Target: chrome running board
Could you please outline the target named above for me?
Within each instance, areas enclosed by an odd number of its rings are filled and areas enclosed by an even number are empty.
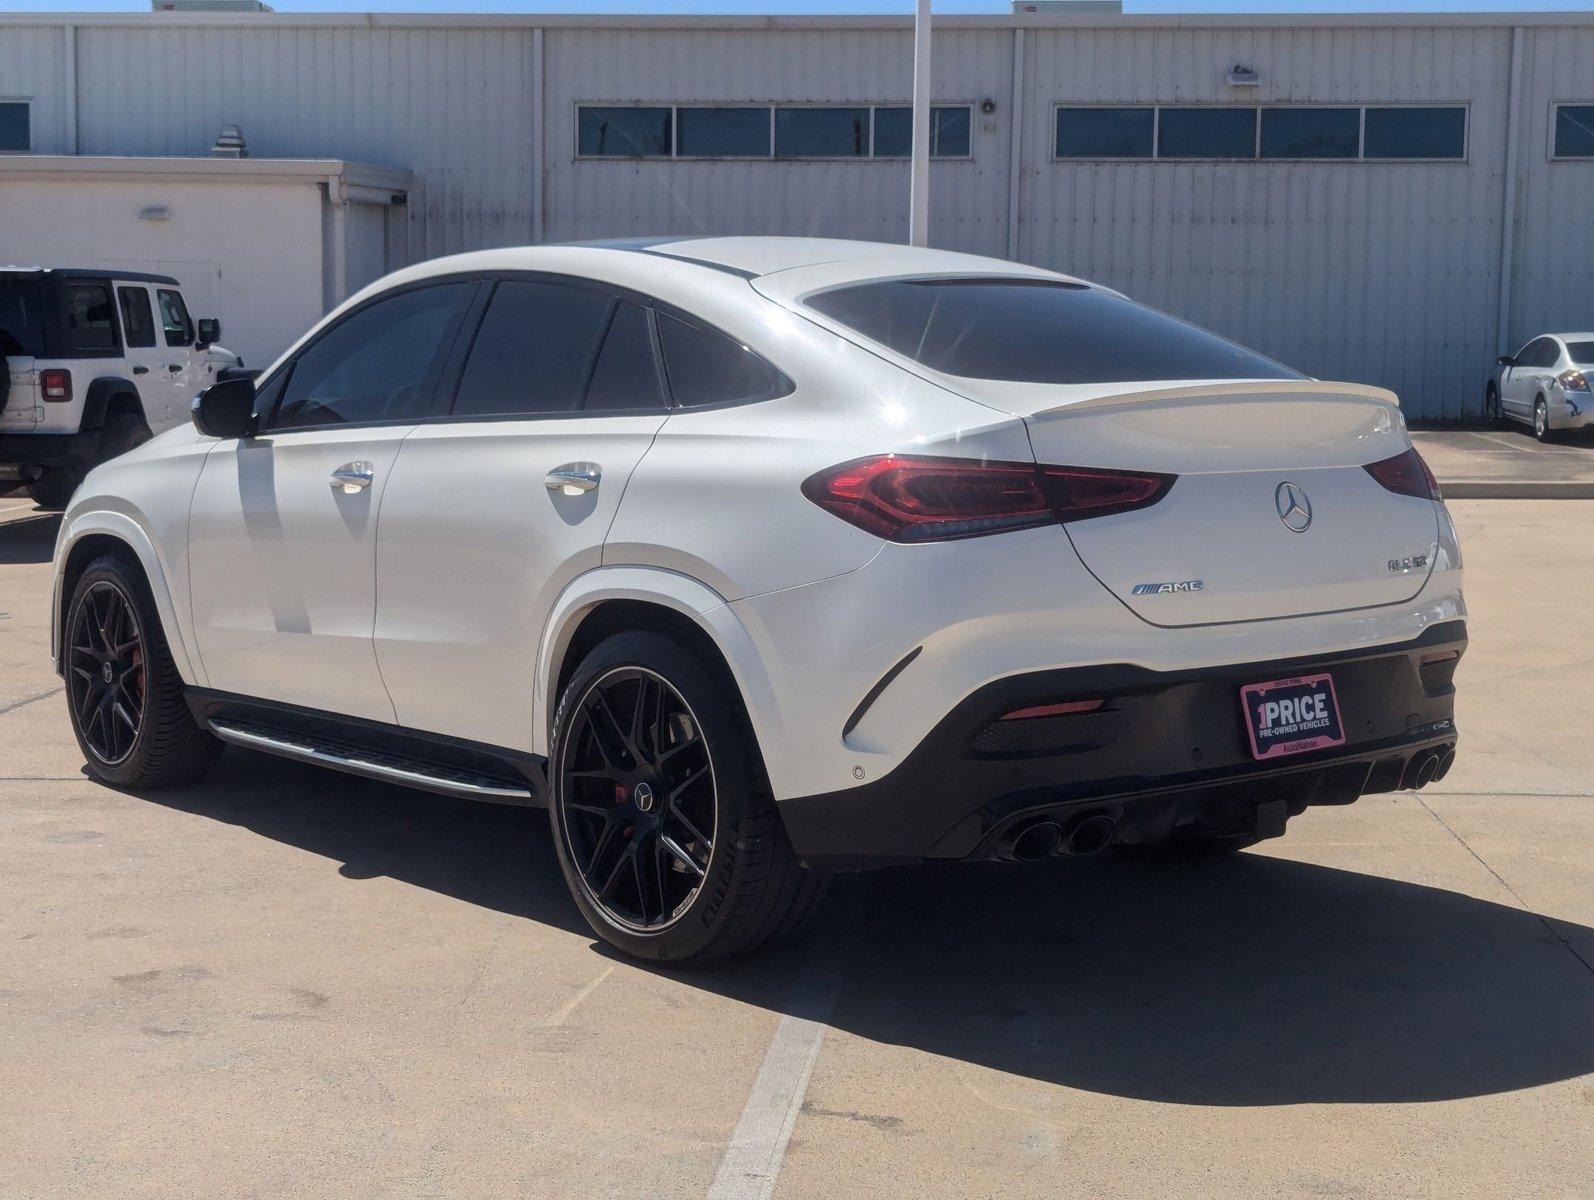
[[[536,804],[539,799],[529,785],[507,778],[492,776],[418,758],[370,749],[352,743],[235,720],[212,718],[207,722],[212,733],[224,741],[252,749],[400,785],[453,796],[515,804]]]

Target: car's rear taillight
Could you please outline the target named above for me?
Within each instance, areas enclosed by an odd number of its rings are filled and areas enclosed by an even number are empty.
[[[48,369],[39,371],[39,383],[41,395],[46,402],[69,402],[72,398],[72,379],[70,371],[62,369]]]
[[[889,540],[909,543],[958,539],[1108,515],[1156,503],[1174,483],[1173,475],[944,458],[876,455],[817,472],[802,483],[803,494],[819,506],[866,531]]]
[[[1363,468],[1382,486],[1393,493],[1425,499],[1441,500],[1441,493],[1432,472],[1414,446],[1402,454],[1370,464]]]
[[[1564,391],[1573,391],[1585,393],[1590,392],[1590,384],[1583,371],[1576,369],[1570,369],[1560,374],[1557,379]]]

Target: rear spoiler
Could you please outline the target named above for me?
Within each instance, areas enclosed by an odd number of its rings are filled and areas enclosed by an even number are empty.
[[[1119,407],[1154,402],[1191,400],[1212,397],[1274,399],[1281,397],[1316,398],[1326,400],[1358,399],[1382,404],[1399,411],[1399,400],[1395,393],[1387,389],[1362,384],[1305,380],[1252,381],[1153,387],[1126,383],[1120,390],[1068,401],[1032,412],[1031,417],[1056,416],[1086,410]]]

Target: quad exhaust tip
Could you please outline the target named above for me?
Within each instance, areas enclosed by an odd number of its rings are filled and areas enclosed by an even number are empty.
[[[1452,747],[1442,750],[1435,750],[1413,758],[1406,768],[1401,784],[1404,789],[1416,790],[1443,779],[1453,764],[1456,754]]]

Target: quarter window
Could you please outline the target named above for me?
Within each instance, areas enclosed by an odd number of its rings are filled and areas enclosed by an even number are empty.
[[[1364,155],[1367,159],[1458,159],[1465,156],[1465,110],[1457,107],[1368,107],[1365,114],[1366,125]]]
[[[194,340],[193,326],[181,294],[174,290],[158,289],[157,294],[166,344],[170,347],[184,347],[192,344]]]
[[[31,118],[29,102],[23,101],[0,102],[0,153],[28,153],[31,149]]]
[[[1261,113],[1261,157],[1275,159],[1353,159],[1358,157],[1360,140],[1360,111],[1355,108],[1264,108]]]
[[[1594,105],[1559,105],[1556,109],[1555,116],[1553,153],[1555,158],[1594,158]]]
[[[95,351],[114,350],[117,344],[110,290],[106,285],[90,283],[74,283],[65,287],[68,331],[73,348],[79,351]]]
[[[720,332],[661,312],[657,316],[659,335],[671,395],[678,406],[689,407],[762,401],[786,395],[793,387],[783,375],[749,349]]]
[[[156,342],[153,318],[148,288],[123,286],[118,289],[118,297],[122,318],[125,343],[130,348],[154,347]]]
[[[471,285],[456,283],[416,289],[378,300],[343,320],[298,356],[291,369],[271,426],[280,429],[419,418],[426,413],[457,309]]]

